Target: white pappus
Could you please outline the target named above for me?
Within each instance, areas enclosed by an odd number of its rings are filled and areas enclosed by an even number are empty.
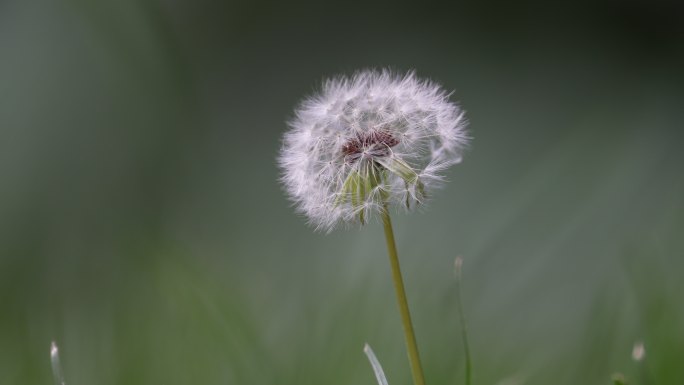
[[[448,167],[461,161],[461,154],[469,139],[466,130],[467,121],[458,105],[449,101],[449,94],[438,85],[428,80],[418,79],[412,71],[402,76],[388,71],[365,70],[350,77],[342,76],[326,80],[320,92],[304,100],[296,110],[294,119],[289,122],[290,130],[285,133],[278,160],[282,172],[281,181],[299,212],[303,213],[316,228],[329,231],[341,223],[364,223],[374,214],[390,205],[400,205],[408,210],[424,202],[433,187],[442,180],[442,172]]]

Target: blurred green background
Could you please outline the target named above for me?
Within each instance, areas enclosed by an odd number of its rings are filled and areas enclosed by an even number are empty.
[[[366,341],[375,349],[392,385],[409,384],[410,377],[380,224],[325,235],[315,233],[296,215],[281,190],[274,158],[294,106],[329,76],[370,67],[410,70],[441,83],[467,111],[474,140],[462,164],[450,170],[448,183],[423,212],[395,216],[395,230],[428,384],[463,384],[463,355],[455,306],[454,257],[464,256],[464,303],[469,321],[476,384],[609,384],[612,373],[623,372],[633,384],[684,384],[684,8],[675,1],[537,2],[315,2],[123,0],[115,1],[62,0],[38,1],[0,0],[0,384],[50,384],[49,343],[59,343],[67,384],[376,384],[361,347]],[[630,358],[633,344],[644,341],[647,357],[639,364]]]

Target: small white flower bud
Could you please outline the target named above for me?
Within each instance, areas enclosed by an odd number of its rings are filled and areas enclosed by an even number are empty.
[[[645,348],[643,342],[639,341],[633,345],[632,356],[633,360],[638,362],[643,360],[645,356]]]
[[[455,259],[454,264],[454,268],[455,274],[458,279],[460,279],[462,270],[463,263],[463,259],[461,256],[457,256]]]
[[[55,385],[65,385],[64,379],[60,362],[59,354],[59,350],[54,340],[51,344],[50,351],[51,364]]]

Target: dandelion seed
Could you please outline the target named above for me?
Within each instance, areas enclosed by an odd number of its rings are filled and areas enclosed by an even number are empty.
[[[429,196],[430,192],[443,178],[443,171],[450,166],[460,162],[462,151],[469,140],[465,129],[467,123],[462,110],[448,99],[449,95],[438,84],[416,78],[413,72],[401,76],[386,71],[362,71],[350,77],[337,77],[324,82],[321,92],[303,101],[296,111],[296,116],[289,124],[291,128],[285,135],[278,161],[282,171],[281,180],[299,212],[303,213],[316,228],[329,231],[340,224],[364,224],[387,204],[401,206],[409,210],[423,203]]]

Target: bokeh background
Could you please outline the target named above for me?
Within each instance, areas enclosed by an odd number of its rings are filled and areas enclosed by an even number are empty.
[[[547,3],[456,1],[445,4],[426,2],[332,2],[120,0],[116,1],[61,0],[45,1],[0,1],[0,384],[50,384],[49,342],[59,343],[67,384],[376,384],[362,348],[366,341],[375,349],[392,385],[409,384],[410,377],[380,224],[326,234],[314,233],[294,211],[280,189],[275,157],[294,106],[326,77],[363,68],[412,69],[452,90],[468,114],[473,142],[462,164],[449,171],[449,182],[423,212],[395,216],[395,228],[428,384],[462,384],[464,364],[455,303],[454,257],[464,256],[464,304],[469,322],[476,384],[609,384],[612,374],[622,372],[632,384],[684,384],[684,9],[679,2],[659,0]],[[643,362],[632,361],[632,347],[641,340],[647,351]]]

